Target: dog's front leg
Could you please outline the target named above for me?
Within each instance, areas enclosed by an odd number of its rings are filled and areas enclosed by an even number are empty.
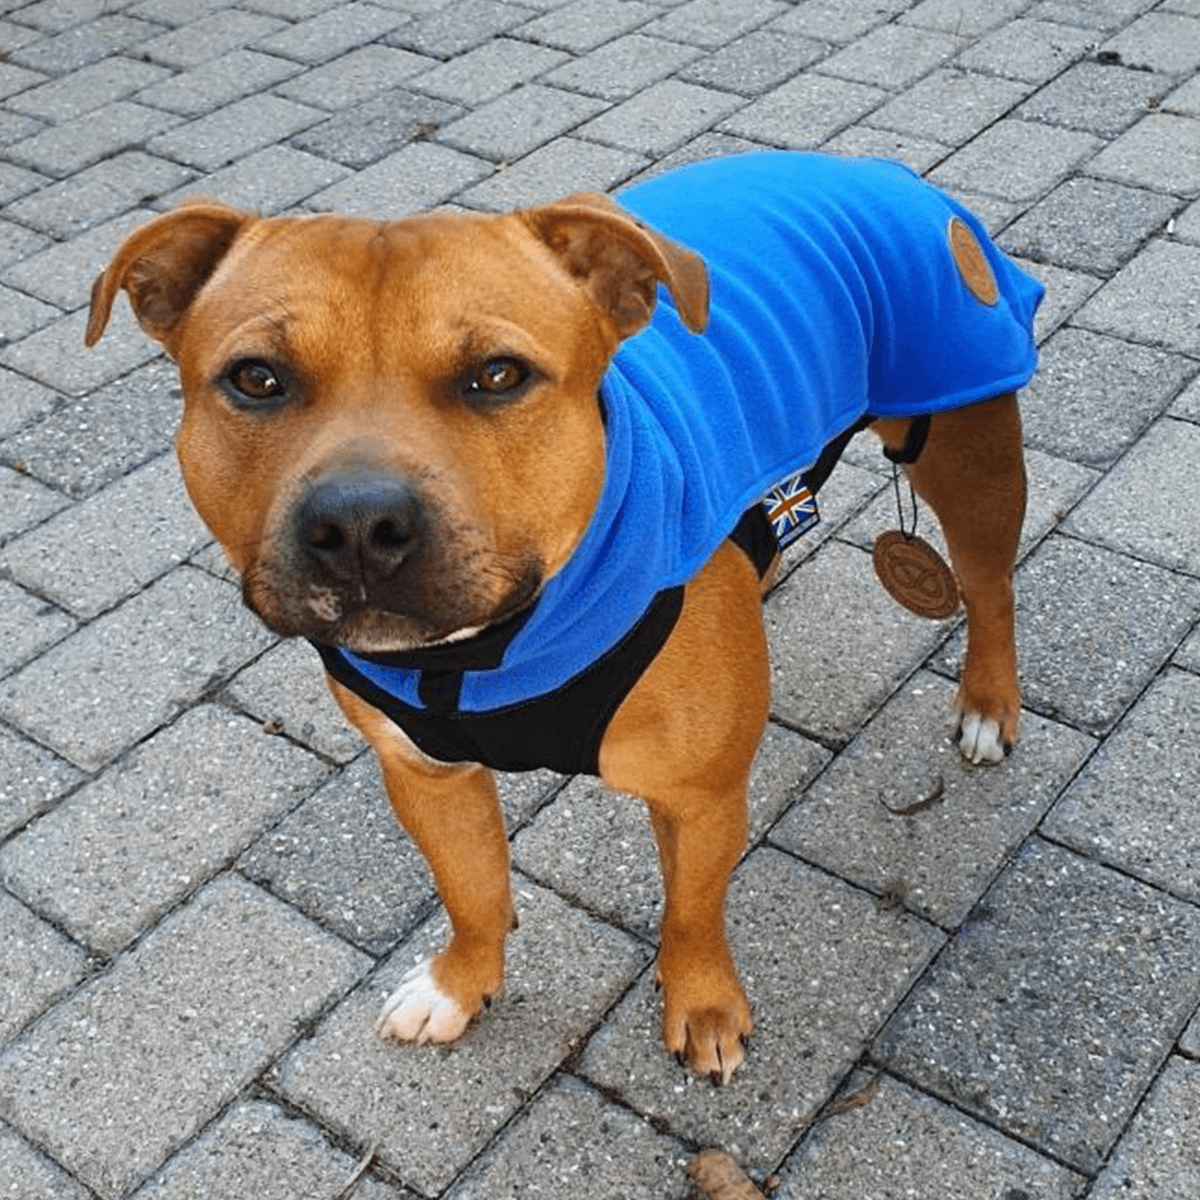
[[[396,816],[426,859],[451,922],[451,941],[439,955],[414,967],[383,1005],[376,1031],[392,1040],[443,1043],[458,1038],[472,1018],[499,989],[503,978],[505,937],[516,922],[511,899],[508,843],[492,773],[474,764],[441,764],[424,756],[387,717],[332,679],[327,682],[343,711],[377,751],[388,796]]]
[[[727,542],[688,587],[679,621],[668,642],[612,719],[600,752],[601,773],[609,786],[641,796],[647,804],[659,851],[665,897],[657,971],[663,994],[663,1039],[667,1050],[682,1057],[691,1069],[727,1081],[744,1058],[743,1039],[754,1030],[749,1007],[734,966],[725,933],[724,902],[729,879],[745,848],[746,798],[750,768],[765,725],[769,699],[769,677],[757,576],[742,552]]]

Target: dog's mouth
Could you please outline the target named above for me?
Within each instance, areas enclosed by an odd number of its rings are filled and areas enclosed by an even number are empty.
[[[436,588],[423,587],[419,582],[402,587],[384,584],[334,583],[324,579],[290,580],[282,586],[272,584],[269,571],[251,570],[242,578],[243,601],[269,629],[285,637],[297,637],[363,654],[401,654],[467,641],[518,616],[534,603],[543,583],[541,565],[529,560],[513,573],[500,573],[505,585],[497,600],[494,589],[486,586],[487,572],[464,585],[449,578]]]

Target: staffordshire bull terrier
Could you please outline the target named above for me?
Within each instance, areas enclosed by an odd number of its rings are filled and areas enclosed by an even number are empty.
[[[136,229],[95,284],[86,341],[99,339],[123,288],[140,325],[177,363],[186,400],[176,448],[189,495],[241,578],[246,604],[275,632],[309,639],[322,655],[333,697],[377,752],[394,813],[427,858],[453,929],[447,947],[406,978],[382,1010],[379,1033],[400,1041],[450,1042],[501,986],[506,935],[514,923],[508,848],[491,769],[587,772],[646,801],[666,892],[658,958],[664,1044],[696,1071],[729,1080],[753,1022],[725,937],[723,897],[745,845],[747,781],[768,713],[769,673],[760,602],[781,544],[810,521],[815,490],[852,433],[869,425],[941,522],[968,621],[968,642],[957,699],[959,746],[972,762],[998,762],[1016,740],[1019,711],[1012,574],[1024,509],[1025,482],[1016,394],[1036,367],[1032,322],[1042,289],[999,252],[970,212],[896,163],[768,152],[695,164],[609,198],[589,193],[504,215],[430,214],[386,222],[319,214],[262,219],[214,202],[189,203]]]

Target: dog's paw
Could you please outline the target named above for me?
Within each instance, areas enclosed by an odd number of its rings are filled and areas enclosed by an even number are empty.
[[[425,960],[407,973],[399,986],[385,1001],[376,1024],[376,1033],[383,1039],[421,1044],[452,1042],[462,1034],[473,1016],[465,1010],[455,1000],[440,989],[433,977],[430,960]]]
[[[973,764],[993,764],[1001,762],[1011,747],[1003,736],[1000,722],[976,712],[964,712],[960,720],[958,740],[961,754]]]

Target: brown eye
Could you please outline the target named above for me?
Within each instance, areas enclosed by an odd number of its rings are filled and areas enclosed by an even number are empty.
[[[245,360],[234,364],[227,376],[230,386],[236,394],[235,398],[253,401],[263,401],[273,399],[284,394],[285,388],[274,369],[266,363],[258,360]]]
[[[471,392],[482,393],[492,396],[505,396],[518,388],[528,379],[529,371],[523,364],[512,358],[497,358],[486,362],[470,386]]]

